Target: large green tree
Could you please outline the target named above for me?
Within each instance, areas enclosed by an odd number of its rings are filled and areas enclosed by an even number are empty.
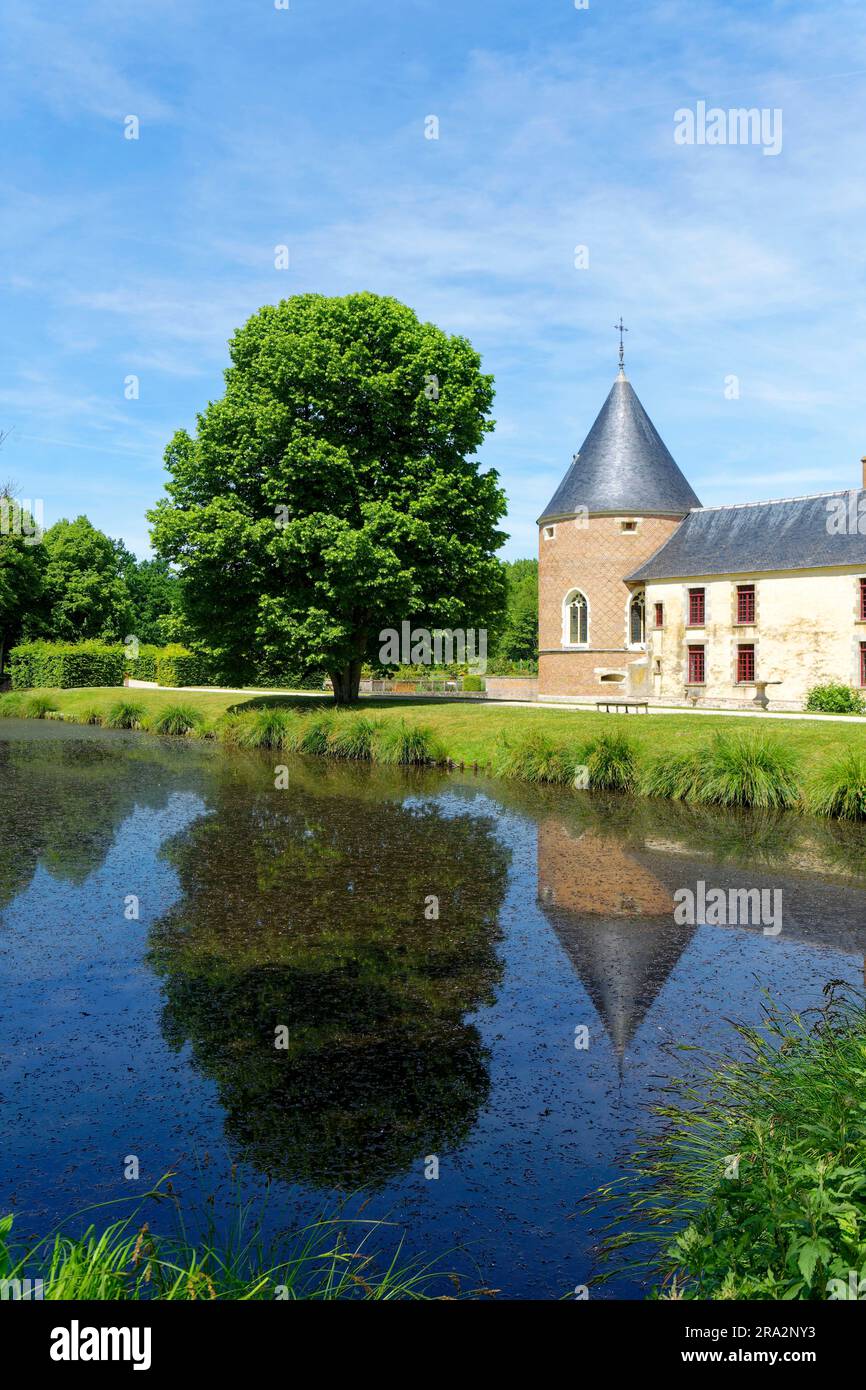
[[[496,643],[496,655],[506,657],[512,660],[533,660],[538,658],[538,561],[534,559],[520,559],[504,563],[507,590],[506,609],[504,621]]]
[[[480,371],[480,358],[466,339],[447,335],[395,300],[363,292],[338,299],[307,293],[260,310],[232,337],[224,395],[199,415],[197,433],[177,432],[167,449],[168,495],[150,514],[155,549],[181,570],[183,602],[193,631],[217,654],[225,671],[248,680],[261,662],[275,664],[284,653],[329,671],[339,703],[356,697],[362,662],[378,654],[381,630],[408,620],[426,629],[479,627],[496,620],[504,601],[503,577],[494,553],[504,538],[497,527],[506,507],[495,472],[480,470],[475,454],[491,423],[492,379]]]
[[[131,631],[141,642],[159,644],[174,639],[174,624],[179,611],[179,579],[168,562],[161,557],[139,560],[119,539],[114,544],[120,574],[126,586],[132,611]]]
[[[126,585],[120,573],[115,543],[82,515],[72,521],[64,519],[57,522],[44,533],[45,564],[43,610],[40,616],[27,624],[28,633],[65,641],[98,638],[121,641],[131,630],[132,610]]]

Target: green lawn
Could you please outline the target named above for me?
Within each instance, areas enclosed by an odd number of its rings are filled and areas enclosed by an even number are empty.
[[[591,710],[513,707],[495,703],[385,697],[361,699],[360,708],[376,711],[376,716],[426,726],[440,737],[449,756],[456,762],[487,764],[504,735],[539,729],[558,741],[588,739],[608,728],[626,731],[642,751],[654,754],[668,749],[672,754],[706,744],[717,730],[739,735],[760,729],[768,736],[795,751],[806,774],[816,769],[843,750],[854,749],[866,754],[866,723],[840,723],[818,716],[805,720],[776,720],[759,716],[746,718],[690,714],[607,715]],[[210,723],[228,711],[268,706],[291,705],[310,709],[333,707],[327,696],[248,696],[151,689],[90,688],[86,689],[35,691],[26,695],[46,695],[61,712],[74,717],[89,709],[104,710],[121,700],[134,701],[152,715],[170,705],[192,705],[200,709]]]

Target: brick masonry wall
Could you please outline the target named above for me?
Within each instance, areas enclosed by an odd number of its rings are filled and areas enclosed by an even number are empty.
[[[536,678],[524,677],[501,677],[487,675],[485,679],[486,694],[493,698],[498,698],[518,700],[532,700],[536,698],[538,690],[538,682]]]
[[[539,695],[580,695],[615,694],[617,683],[601,680],[602,673],[626,673],[630,663],[646,663],[646,653],[628,648],[627,613],[630,591],[622,579],[667,540],[679,524],[680,518],[621,516],[591,516],[583,526],[573,520],[556,522],[553,539],[545,537],[546,526],[539,529]],[[589,604],[589,647],[576,651],[563,648],[563,601],[572,589],[581,589]],[[623,532],[622,521],[637,520],[637,530]],[[645,665],[633,687],[645,688]],[[624,693],[629,687],[628,679],[619,683]]]

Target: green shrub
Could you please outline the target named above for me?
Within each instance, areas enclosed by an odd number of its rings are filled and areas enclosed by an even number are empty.
[[[574,780],[576,767],[581,758],[576,754],[539,731],[529,731],[518,737],[506,740],[494,751],[493,768],[495,775],[523,780],[532,783],[543,784],[570,785]]]
[[[661,754],[650,762],[643,771],[640,781],[640,790],[643,795],[674,800],[691,800],[695,797],[701,778],[701,756],[694,752],[681,752],[672,754]]]
[[[329,740],[328,751],[332,756],[348,759],[367,760],[372,758],[373,741],[377,731],[381,726],[381,721],[373,720],[362,714],[351,714],[336,718]]]
[[[76,643],[52,643],[40,641],[20,644],[10,650],[10,673],[14,689],[123,686],[125,654],[122,647],[94,641]]]
[[[718,734],[707,748],[700,750],[700,774],[693,798],[707,804],[765,809],[780,809],[796,805],[801,798],[797,776],[797,760],[794,754],[782,744],[772,741],[761,735],[745,735],[739,736]]]
[[[808,802],[810,809],[817,814],[848,820],[866,820],[866,753],[859,750],[850,750],[817,774],[809,789]]]
[[[831,1000],[818,1024],[768,1004],[762,1029],[739,1026],[737,1055],[707,1063],[694,1082],[677,1082],[656,1112],[663,1125],[637,1149],[622,1180],[601,1189],[597,1201],[615,1215],[601,1249],[607,1260],[633,1278],[647,1276],[655,1284],[654,1297],[724,1300],[825,1300],[833,1294],[849,1299],[849,1272],[866,1270],[866,1147],[862,1104],[866,1020],[860,1000],[835,1006]]]
[[[133,701],[120,701],[111,706],[104,717],[104,726],[111,729],[141,729],[144,720],[146,711],[144,706]]]
[[[8,692],[0,696],[0,717],[19,717],[21,713],[22,703],[22,696],[17,692]]]
[[[808,693],[805,708],[809,711],[828,713],[844,713],[861,714],[866,708],[866,701],[859,691],[843,684],[828,683],[812,687]]]
[[[161,651],[156,660],[156,679],[159,686],[177,687],[207,685],[209,673],[207,660],[198,654],[175,648],[168,648]]]
[[[471,692],[480,692],[485,690],[485,682],[481,675],[473,674],[467,674],[462,681],[462,687],[464,691]]]
[[[201,711],[190,705],[177,704],[167,706],[154,717],[149,726],[155,733],[165,735],[185,735],[200,727],[204,722],[204,717]]]
[[[57,707],[49,697],[43,696],[34,696],[24,702],[21,708],[21,716],[25,718],[44,719],[49,713],[57,711]]]
[[[623,732],[613,731],[598,736],[585,747],[583,761],[588,771],[589,787],[594,790],[617,791],[631,791],[637,782],[637,757],[634,745]]]
[[[138,654],[136,658],[127,658],[125,667],[126,673],[131,679],[152,682],[157,681],[157,662],[160,656],[167,650],[153,644],[142,644],[138,647]]]
[[[402,720],[391,720],[384,723],[376,734],[373,745],[373,758],[380,763],[392,765],[429,765],[444,761],[444,755],[440,744],[434,733],[424,726],[411,725]]]

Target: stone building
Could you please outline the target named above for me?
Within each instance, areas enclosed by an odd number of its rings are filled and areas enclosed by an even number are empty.
[[[628,696],[662,704],[703,703],[717,707],[742,707],[755,703],[781,709],[801,709],[810,686],[831,681],[866,689],[866,460],[861,489],[774,501],[704,508],[667,449],[621,368],[606,402],[539,522],[539,695],[544,698]]]

